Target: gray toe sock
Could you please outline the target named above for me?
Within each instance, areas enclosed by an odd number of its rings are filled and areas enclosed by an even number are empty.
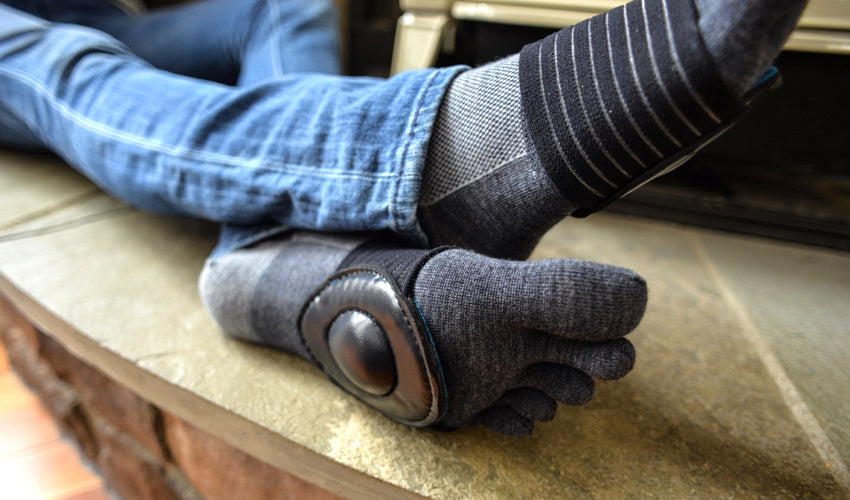
[[[433,130],[423,177],[418,216],[433,246],[447,243],[498,257],[526,258],[544,232],[566,215],[584,215],[603,208],[721,130],[742,111],[739,98],[768,67],[790,33],[806,1],[800,0],[696,0],[639,0],[563,30],[525,48],[520,54],[462,73],[453,82],[442,101]]]
[[[633,367],[635,353],[631,344],[622,337],[634,329],[643,315],[646,303],[646,287],[642,278],[626,269],[587,262],[561,259],[530,262],[501,260],[462,250],[450,250],[434,256],[422,269],[416,282],[415,296],[435,340],[449,393],[449,409],[443,422],[449,427],[480,423],[506,434],[523,434],[531,431],[533,420],[545,421],[551,418],[554,401],[571,406],[588,403],[594,392],[594,379],[618,379]]]
[[[430,257],[414,278],[414,298],[433,337],[444,374],[448,395],[448,410],[441,424],[452,428],[480,423],[504,434],[528,434],[533,428],[533,422],[552,420],[557,403],[576,405],[587,403],[594,393],[594,379],[614,379],[624,376],[634,365],[634,349],[623,337],[638,324],[646,304],[645,282],[632,272],[619,268],[569,260],[555,260],[530,263],[500,260],[461,250],[447,250]],[[297,234],[209,260],[202,274],[200,288],[205,305],[224,331],[233,336],[290,351],[310,360],[298,332],[298,316],[313,293],[354,251],[361,252],[363,239],[307,233]],[[383,255],[404,268],[403,261],[421,259],[424,251],[381,246]]]
[[[297,323],[302,307],[309,297],[335,270],[349,252],[364,240],[360,238],[300,232],[282,239],[266,241],[256,246],[232,252],[221,257],[208,260],[201,274],[199,285],[201,297],[207,309],[222,329],[231,336],[293,352],[305,358],[309,357],[298,334]]]

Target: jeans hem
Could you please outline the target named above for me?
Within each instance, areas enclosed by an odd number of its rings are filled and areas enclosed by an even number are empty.
[[[398,180],[390,209],[393,222],[391,230],[416,246],[428,247],[428,239],[418,222],[417,215],[421,183],[433,126],[443,98],[452,80],[459,74],[469,68],[465,66],[453,66],[432,71],[427,82],[424,86],[411,117],[406,134],[408,138],[403,149]]]

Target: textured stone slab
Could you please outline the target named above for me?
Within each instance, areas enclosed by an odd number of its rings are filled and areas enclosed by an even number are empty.
[[[850,327],[850,254],[793,245],[777,245],[760,240],[704,233],[698,236],[723,283],[733,298],[739,301],[742,310],[754,329],[763,336],[841,456],[843,463],[850,463]]]
[[[423,495],[441,498],[551,498],[624,497],[639,492],[654,496],[757,497],[797,496],[840,497],[845,493],[791,412],[751,340],[745,336],[739,307],[724,291],[695,233],[676,226],[602,215],[562,223],[549,234],[534,258],[565,257],[586,258],[631,267],[642,273],[651,284],[648,316],[632,337],[639,351],[636,370],[622,382],[600,383],[596,399],[584,408],[562,408],[554,421],[544,425],[530,438],[504,438],[479,427],[451,433],[414,430],[392,423],[341,392],[309,364],[289,355],[227,339],[206,316],[197,295],[195,278],[214,242],[214,228],[206,224],[160,218],[135,212],[109,212],[121,205],[99,196],[14,228],[18,231],[83,219],[73,227],[0,244],[0,287],[28,316],[75,353],[156,404],[233,445],[327,489],[351,497]]]
[[[19,153],[0,149],[0,216],[0,230],[5,230],[19,223],[27,221],[100,192],[92,183],[77,174],[59,159],[54,156]]]

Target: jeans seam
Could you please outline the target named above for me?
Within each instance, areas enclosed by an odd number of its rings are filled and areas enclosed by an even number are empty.
[[[240,167],[265,172],[295,174],[294,170],[304,168],[309,170],[310,175],[334,179],[346,178],[367,180],[377,177],[392,177],[394,173],[360,175],[349,172],[337,171],[323,171],[314,167],[297,166],[287,165],[280,169],[269,168],[268,160],[262,163],[256,158],[243,158],[215,153],[204,152],[188,147],[167,144],[115,129],[107,125],[80,115],[63,100],[56,97],[35,77],[26,73],[9,68],[0,68],[0,72],[32,88],[50,102],[55,109],[73,123],[100,136],[117,140],[128,146],[134,146],[150,150],[176,158],[205,162],[226,167]]]
[[[283,66],[282,56],[280,48],[277,44],[272,44],[272,49],[274,53],[273,62],[273,66],[274,76],[278,78],[283,76],[285,74]],[[270,30],[278,30],[282,29],[280,24],[281,16],[277,3],[271,0],[266,0],[266,4],[268,5],[272,15],[270,16],[272,17]]]

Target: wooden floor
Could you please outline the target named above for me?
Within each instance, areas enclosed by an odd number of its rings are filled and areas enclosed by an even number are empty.
[[[14,500],[46,499],[55,500],[107,500],[111,497],[106,493],[101,479],[82,463],[77,448],[61,435],[50,415],[10,368],[4,348],[0,343],[0,498]]]

